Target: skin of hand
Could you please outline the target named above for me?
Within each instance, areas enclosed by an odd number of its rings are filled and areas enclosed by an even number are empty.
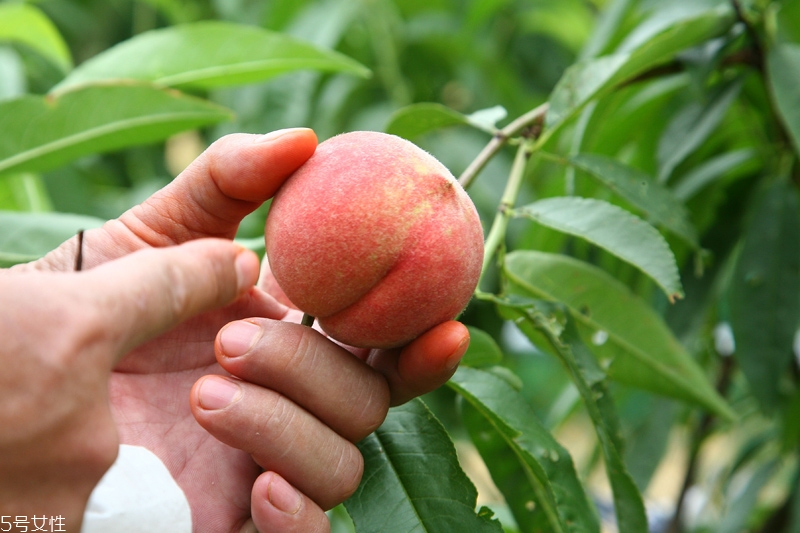
[[[0,375],[0,393],[7,416],[0,416],[0,502],[10,502],[11,513],[0,503],[0,514],[69,514],[69,528],[78,523],[91,489],[113,461],[119,442],[147,447],[161,458],[190,501],[195,531],[222,532],[255,531],[315,532],[330,530],[324,511],[346,499],[358,487],[364,463],[354,443],[380,426],[389,408],[439,387],[452,375],[469,342],[468,330],[455,320],[437,326],[402,349],[365,351],[343,348],[312,329],[293,323],[298,314],[269,294],[276,291],[266,266],[257,286],[257,257],[231,243],[241,219],[271,197],[287,177],[313,154],[317,140],[312,130],[299,128],[263,135],[233,134],[216,141],[167,187],[101,228],[86,232],[83,246],[84,272],[72,273],[78,240],[72,239],[37,262],[15,267],[0,274],[0,331],[15,341],[0,349],[0,357],[20,359]]]

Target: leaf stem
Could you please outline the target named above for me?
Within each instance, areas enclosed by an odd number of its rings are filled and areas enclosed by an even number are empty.
[[[533,152],[533,139],[527,139],[518,147],[505,189],[492,225],[485,242],[483,263],[478,287],[480,288],[480,282],[483,278],[494,256],[503,245],[511,213],[518,196],[524,176],[527,163]]]
[[[543,124],[542,123],[549,107],[549,103],[545,103],[522,115],[498,131],[491,140],[471,163],[458,179],[459,183],[466,189],[468,188],[480,172],[492,157],[507,143],[510,138],[518,133],[525,128]],[[532,136],[538,138],[538,134]]]
[[[307,313],[304,313],[301,321],[301,325],[312,327],[315,321],[315,317]]]

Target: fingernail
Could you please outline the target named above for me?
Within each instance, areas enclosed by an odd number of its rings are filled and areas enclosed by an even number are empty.
[[[251,349],[261,332],[261,328],[254,324],[244,321],[237,321],[229,324],[223,328],[220,334],[220,346],[222,353],[228,357],[237,357],[245,354]]]
[[[237,282],[239,293],[250,287],[254,286],[258,279],[260,268],[258,258],[252,251],[245,249],[241,249],[235,259],[235,268],[237,276]]]
[[[211,376],[204,379],[199,389],[198,393],[200,406],[204,409],[211,410],[216,410],[224,408],[231,404],[237,398],[240,393],[240,387],[236,383],[229,379],[219,376]]]
[[[447,370],[451,370],[455,368],[460,362],[467,350],[469,345],[469,338],[467,337],[461,341],[456,349],[445,361],[445,367]]]
[[[305,130],[309,128],[287,128],[274,131],[261,136],[255,139],[253,143],[260,143],[272,141],[286,134],[302,130]]]
[[[283,512],[289,514],[295,514],[299,511],[302,504],[302,500],[300,495],[297,490],[293,487],[280,476],[272,472],[272,478],[267,488],[267,496],[268,500],[274,507]]]

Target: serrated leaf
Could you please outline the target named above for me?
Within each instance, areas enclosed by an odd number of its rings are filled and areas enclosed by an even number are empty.
[[[462,359],[460,364],[472,367],[478,367],[494,365],[500,363],[503,357],[502,351],[492,336],[482,330],[472,326],[467,326],[470,334],[470,342],[467,350]]]
[[[0,211],[0,228],[4,228],[0,234],[0,267],[6,267],[35,260],[41,257],[75,235],[79,230],[99,227],[106,221],[93,217],[63,213],[32,213],[9,211]]]
[[[778,113],[791,138],[796,154],[800,154],[800,86],[797,82],[800,77],[800,44],[788,43],[779,43],[771,47],[767,55],[767,76]]]
[[[505,257],[504,272],[509,282],[509,294],[563,303],[568,307],[587,345],[599,360],[610,378],[625,384],[670,397],[697,404],[730,420],[735,420],[735,414],[709,383],[702,370],[677,340],[658,314],[625,286],[600,269],[581,261],[562,255],[530,251],[514,251]],[[592,337],[599,332],[603,332],[602,338],[593,342]]]
[[[692,246],[698,248],[697,234],[689,219],[688,212],[683,204],[667,189],[659,184],[645,173],[606,156],[598,154],[578,154],[568,159],[571,164],[585,171],[645,214],[646,218],[656,225],[660,225],[679,236]]]
[[[386,133],[393,134],[407,139],[411,139],[428,132],[452,126],[469,124],[468,117],[441,104],[433,103],[418,103],[403,107],[392,114],[385,128]]]
[[[63,72],[69,71],[72,67],[72,59],[68,47],[55,26],[45,14],[33,5],[24,3],[6,3],[0,5],[0,41],[8,41],[20,43],[31,48],[54,64]]]
[[[502,533],[501,525],[483,510],[476,514],[477,491],[460,467],[454,446],[445,429],[420,399],[415,399],[402,406],[391,409],[382,427],[357,444],[364,458],[365,468],[359,489],[344,503],[359,533],[381,532],[386,533],[465,531],[480,533]]]
[[[577,475],[570,455],[539,422],[532,408],[521,394],[501,378],[482,370],[461,367],[447,384],[464,398],[470,407],[464,409],[465,422],[473,441],[486,462],[496,484],[503,493],[518,523],[524,531],[532,531],[537,523],[544,530],[562,532],[598,532],[600,527],[596,513],[589,501]]]
[[[575,197],[555,197],[541,200],[514,210],[515,216],[523,216],[549,227],[584,239],[608,251],[614,255],[636,267],[655,281],[671,300],[682,297],[683,292],[675,258],[663,236],[651,225],[627,211],[601,200]]]
[[[47,170],[81,156],[163,140],[176,133],[230,119],[231,115],[228,110],[212,103],[176,92],[138,84],[110,84],[87,87],[65,93],[58,97],[28,95],[17,99],[0,102],[0,131],[5,132],[0,138],[0,174],[10,172]]]
[[[730,313],[736,348],[734,354],[749,384],[753,394],[768,412],[778,405],[782,393],[780,383],[789,370],[795,333],[800,322],[800,209],[795,187],[783,179],[773,184],[758,196],[750,221],[744,232],[742,246],[734,270],[729,293]]]
[[[220,21],[203,21],[144,32],[101,53],[82,64],[54,88],[52,92],[62,92],[68,88],[102,80],[145,80],[160,86],[205,89],[215,87],[237,85],[261,81],[280,74],[302,69],[343,72],[367,77],[369,70],[355,61],[335,51],[323,49],[284,34],[272,32],[252,25],[241,25]]]
[[[573,116],[587,103],[618,84],[631,79],[646,70],[671,60],[682,50],[704,42],[725,32],[733,23],[735,18],[731,7],[723,4],[702,11],[686,12],[683,16],[671,17],[668,24],[659,24],[654,14],[654,21],[646,20],[641,25],[647,27],[615,53],[581,61],[568,68],[552,92],[549,100],[550,104],[546,118],[546,124],[550,134]],[[636,29],[631,35],[638,34]]]
[[[623,460],[624,447],[616,407],[608,389],[605,374],[581,341],[572,319],[568,314],[558,317],[558,308],[545,302],[532,302],[521,306],[513,305],[506,306],[506,311],[515,314],[519,317],[516,322],[523,332],[543,334],[567,370],[578,390],[596,431],[605,462],[607,476],[612,489],[618,530],[622,533],[640,533],[648,530],[647,517],[641,495]]]

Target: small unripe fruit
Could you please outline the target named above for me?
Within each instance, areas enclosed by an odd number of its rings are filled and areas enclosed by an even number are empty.
[[[444,165],[412,143],[396,136],[374,132],[354,132],[340,135],[321,143],[312,157],[285,182],[271,203],[265,230],[267,255],[272,273],[289,300],[301,310],[316,317],[322,329],[333,338],[347,345],[369,348],[386,348],[404,345],[437,324],[455,318],[469,302],[479,279],[483,257],[483,235],[480,219],[472,201]]]

